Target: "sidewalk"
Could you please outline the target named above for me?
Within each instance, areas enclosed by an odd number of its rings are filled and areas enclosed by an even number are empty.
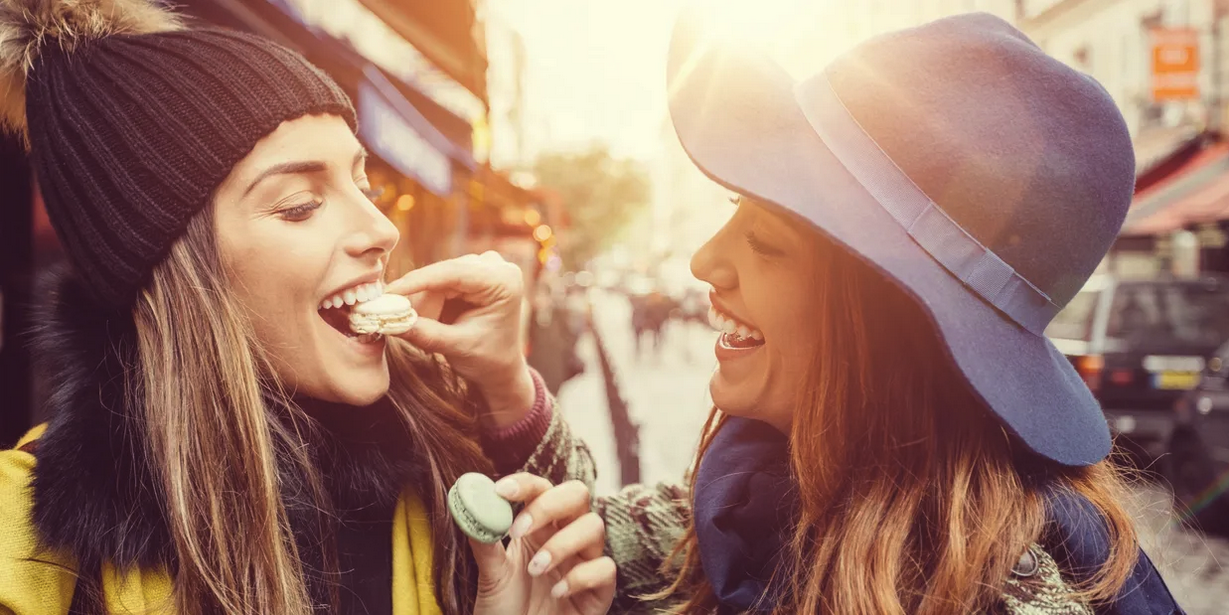
[[[640,467],[642,482],[680,481],[693,459],[701,429],[711,406],[707,393],[707,385],[715,360],[711,351],[715,335],[707,326],[694,323],[671,323],[666,331],[661,352],[655,355],[648,349],[638,358],[630,325],[630,306],[623,296],[594,291],[591,297],[594,324],[602,337],[633,420],[640,426]],[[577,433],[590,445],[597,463],[599,475],[598,491],[605,494],[618,487],[618,463],[596,346],[591,334],[586,334],[580,340],[577,351],[586,364],[586,372],[563,385],[559,395],[562,412]]]
[[[596,463],[598,475],[595,492],[598,496],[616,492],[620,486],[616,450],[596,344],[591,333],[584,333],[577,342],[577,353],[586,365],[585,372],[564,383],[558,393],[558,406],[562,415],[567,421],[571,430],[587,444]]]

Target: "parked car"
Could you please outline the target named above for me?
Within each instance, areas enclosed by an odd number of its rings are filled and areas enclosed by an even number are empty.
[[[1205,529],[1229,534],[1229,428],[1229,342],[1221,347],[1207,363],[1199,386],[1184,396],[1175,409],[1177,424],[1170,448],[1171,452],[1162,465],[1172,485],[1183,515]]]
[[[1186,431],[1179,431],[1178,403],[1187,393],[1199,387],[1204,374],[1221,345],[1229,339],[1229,279],[1213,276],[1189,279],[1122,280],[1112,276],[1095,275],[1045,330],[1058,349],[1068,357],[1100,402],[1110,425],[1131,452],[1147,460],[1161,459],[1177,444],[1181,444]]]

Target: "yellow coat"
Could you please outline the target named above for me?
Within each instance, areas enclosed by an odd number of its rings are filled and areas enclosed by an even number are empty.
[[[29,484],[36,458],[28,452],[14,449],[0,452],[0,615],[62,615],[68,612],[75,589],[75,563],[69,555],[36,552],[37,538],[31,519],[33,500]],[[432,549],[431,532],[423,504],[413,490],[407,490],[397,504],[393,519],[392,599],[393,615],[433,615],[441,613],[435,596],[432,575]],[[108,614],[173,614],[170,577],[162,570],[118,570],[104,565],[102,586]],[[38,438],[46,427],[41,424],[21,439],[17,448]]]

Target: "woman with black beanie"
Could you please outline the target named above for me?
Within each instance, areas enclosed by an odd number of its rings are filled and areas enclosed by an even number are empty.
[[[152,612],[250,614],[311,613],[601,613],[613,595],[614,565],[601,555],[604,533],[588,509],[592,459],[552,411],[547,393],[519,353],[520,273],[496,255],[462,257],[420,272],[454,281],[414,295],[421,321],[401,338],[351,334],[345,320],[350,305],[379,296],[398,231],[371,202],[352,104],[330,79],[295,53],[252,35],[185,27],[173,13],[144,0],[0,0],[0,122],[25,143],[50,216],[72,264],[49,281],[32,340],[50,386],[50,422],[26,435],[15,450],[0,452],[0,613]],[[507,474],[522,469],[544,475],[559,487],[540,486],[509,499],[536,500],[558,515],[503,545],[467,544],[446,509],[446,488],[463,473]],[[460,295],[472,308],[447,324],[437,321],[443,297]],[[528,566],[557,527],[556,566]]]

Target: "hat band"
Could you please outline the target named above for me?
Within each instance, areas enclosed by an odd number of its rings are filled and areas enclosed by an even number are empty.
[[[795,90],[795,97],[807,120],[828,148],[851,174],[867,191],[908,233],[914,241],[949,272],[985,301],[1023,328],[1039,336],[1060,309],[1047,295],[1021,275],[952,219],[915,184],[859,125],[832,87],[825,75],[799,83]]]

